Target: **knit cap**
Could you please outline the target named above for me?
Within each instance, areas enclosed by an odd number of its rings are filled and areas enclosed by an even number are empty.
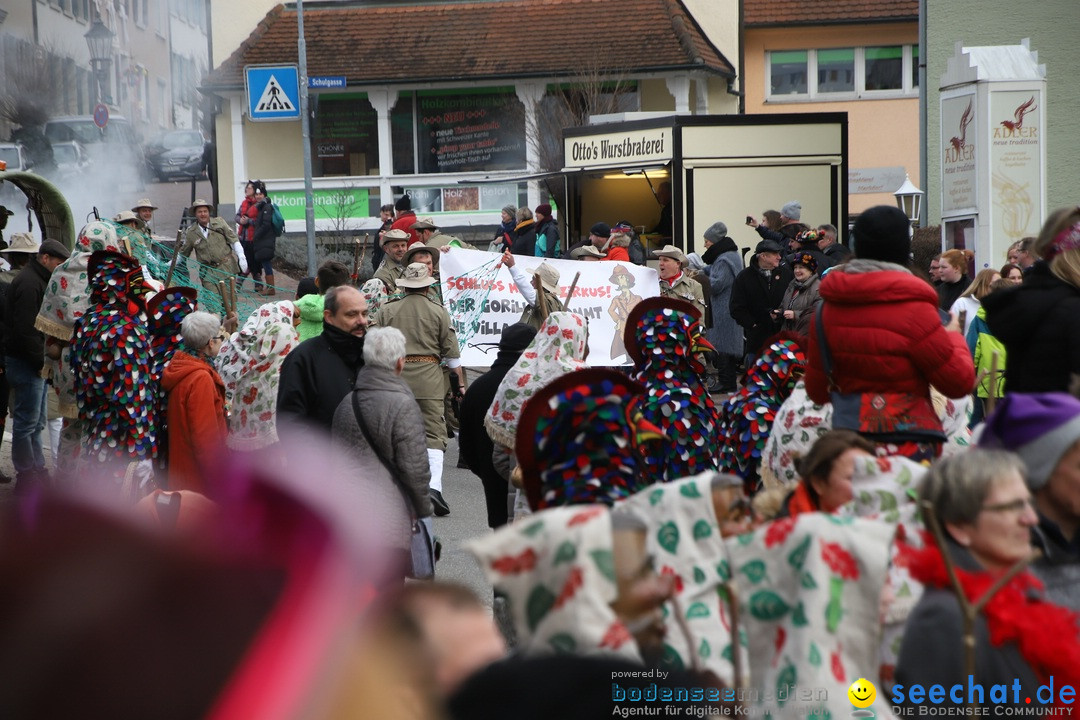
[[[1065,393],[1012,393],[1006,395],[987,419],[978,443],[978,447],[1006,449],[1019,455],[1028,467],[1027,482],[1029,489],[1036,491],[1044,486],[1060,460],[1072,445],[1080,439],[1080,400]]]
[[[801,203],[798,201],[790,201],[781,208],[781,214],[791,220],[796,221],[801,220]]]

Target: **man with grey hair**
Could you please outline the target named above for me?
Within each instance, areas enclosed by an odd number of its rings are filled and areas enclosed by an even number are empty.
[[[716,382],[709,386],[710,392],[733,393],[736,389],[736,369],[743,352],[743,331],[730,313],[731,292],[736,278],[745,268],[737,245],[727,234],[728,230],[725,223],[717,221],[703,233],[706,249],[702,256],[709,278],[712,322],[706,333],[707,338],[717,352]]]
[[[324,296],[323,333],[301,343],[286,357],[281,367],[281,375],[276,404],[279,429],[298,422],[326,431],[330,429],[336,408],[353,387],[358,371],[363,364],[363,347],[368,324],[368,306],[363,294],[350,285],[332,287]]]
[[[850,259],[853,254],[851,250],[838,242],[838,232],[836,227],[830,224],[823,224],[818,226],[819,238],[817,245],[818,249],[827,257],[830,262],[830,266],[838,265],[845,262]]]
[[[424,518],[432,515],[432,503],[428,494],[430,471],[426,453],[424,419],[410,386],[400,377],[406,362],[406,337],[396,328],[385,327],[371,329],[366,335],[363,351],[364,363],[357,375],[353,391],[340,402],[333,417],[332,432],[334,443],[341,453],[335,460],[337,473],[354,479],[366,505],[373,508],[367,519],[378,524],[373,537],[379,537],[389,561],[384,577],[386,587],[403,583],[410,555],[412,518]]]

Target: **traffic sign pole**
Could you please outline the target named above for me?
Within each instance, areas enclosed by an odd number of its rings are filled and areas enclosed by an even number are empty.
[[[310,139],[310,120],[308,108],[308,84],[306,54],[306,43],[304,31],[304,21],[303,0],[297,0],[299,77],[300,108],[302,131],[305,200],[305,212],[308,266],[308,274],[313,277],[316,273],[316,253],[313,198],[312,165]]]

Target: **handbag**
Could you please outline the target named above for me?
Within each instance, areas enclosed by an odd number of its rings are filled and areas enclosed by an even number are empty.
[[[944,442],[947,438],[941,427],[941,422],[928,399],[911,393],[881,392],[844,393],[835,380],[831,352],[825,335],[823,323],[823,303],[819,303],[815,311],[816,331],[833,411],[832,428],[852,430],[876,442]]]
[[[407,490],[397,479],[396,471],[379,450],[373,439],[360,411],[356,389],[352,393],[352,404],[357,423],[368,445],[388,472],[401,493],[411,516],[411,539],[410,544],[411,566],[407,574],[410,578],[420,580],[434,580],[436,562],[441,552],[441,545],[434,536],[431,517],[419,518]]]

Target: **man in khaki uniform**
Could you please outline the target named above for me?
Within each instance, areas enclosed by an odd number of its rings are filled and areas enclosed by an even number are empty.
[[[153,206],[149,198],[142,198],[130,209],[143,221],[147,234],[152,234],[151,224],[153,221],[153,214],[157,207]]]
[[[383,233],[382,246],[385,254],[382,262],[372,277],[382,282],[390,299],[400,297],[402,293],[398,290],[397,283],[404,273],[405,267],[402,262],[408,248],[409,234],[403,230],[397,229],[392,229]]]
[[[527,306],[518,322],[526,323],[538,331],[549,313],[562,310],[562,302],[559,297],[560,272],[547,262],[542,262],[537,268],[528,270],[528,275],[517,268],[514,256],[509,251],[505,251],[501,261],[509,270],[513,279]],[[539,292],[544,299],[541,304]]]
[[[422,244],[415,243],[407,251],[401,264],[405,267],[414,263],[422,263],[428,268],[429,274],[435,281],[426,290],[426,295],[437,304],[442,305],[443,301],[439,268],[439,251]]]
[[[689,276],[685,271],[688,264],[688,258],[683,252],[673,245],[667,245],[660,250],[653,251],[653,255],[659,259],[658,269],[660,277],[659,283],[661,296],[675,298],[689,302],[696,306],[704,318],[705,308],[704,297],[701,284]]]
[[[435,282],[425,264],[417,262],[408,266],[396,285],[404,291],[404,297],[385,303],[380,310],[380,326],[397,328],[405,335],[407,355],[401,377],[411,388],[422,411],[425,427],[431,478],[430,492],[436,515],[443,516],[449,514],[449,508],[441,493],[444,454],[447,444],[447,435],[444,414],[444,399],[447,389],[441,363],[444,359],[452,374],[457,376],[459,389],[464,387],[457,336],[447,310],[426,296],[427,288]]]
[[[429,247],[438,249],[444,247],[458,247],[468,249],[477,249],[476,247],[454,236],[442,233],[432,218],[426,217],[412,224],[411,228],[415,231],[423,244]]]
[[[219,217],[211,217],[212,206],[204,200],[199,199],[191,207],[197,222],[189,226],[183,234],[179,254],[187,258],[193,251],[200,266],[199,270],[201,282],[206,289],[214,293],[218,292],[218,281],[227,280],[229,276],[240,274],[240,267],[234,245],[239,246],[239,239],[229,223]],[[182,279],[187,279],[186,261],[177,265],[176,271]]]

